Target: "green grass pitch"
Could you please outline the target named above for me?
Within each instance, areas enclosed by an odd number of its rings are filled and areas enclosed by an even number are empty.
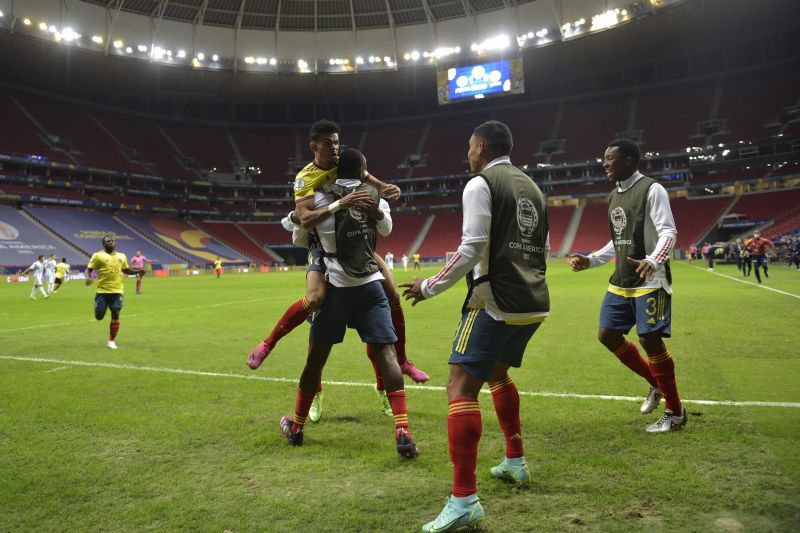
[[[72,281],[50,300],[28,300],[29,284],[0,284],[0,531],[100,530],[299,531],[416,531],[439,513],[451,488],[451,467],[447,453],[445,392],[447,360],[465,289],[460,285],[436,299],[405,308],[410,359],[431,375],[430,388],[408,388],[411,429],[422,453],[416,461],[400,460],[394,450],[392,420],[379,413],[371,367],[354,331],[333,352],[327,368],[323,420],[307,426],[305,446],[292,449],[278,432],[279,417],[292,412],[297,381],[304,362],[308,329],[305,324],[284,340],[256,373],[245,367],[246,355],[266,334],[287,306],[304,294],[303,272],[144,279],[144,295],[135,296],[129,279],[116,352],[105,347],[109,319],[97,324],[92,317],[93,289]],[[564,397],[523,394],[521,410],[527,457],[534,477],[529,487],[517,488],[492,479],[487,470],[503,457],[503,441],[488,394],[480,396],[484,427],[478,462],[479,494],[486,510],[485,531],[711,531],[715,530],[788,531],[800,528],[800,332],[800,272],[775,265],[767,285],[785,294],[742,283],[734,267],[720,266],[714,274],[684,263],[674,264],[673,337],[667,343],[676,361],[678,384],[691,417],[683,432],[649,436],[643,429],[659,415],[640,416],[637,401],[579,397],[573,395],[643,396],[648,388],[596,341],[597,315],[611,268],[574,273],[559,259],[549,267],[552,314],[530,343],[522,368],[511,373],[520,392],[568,394]],[[787,406],[699,404],[691,401],[786,402]],[[411,280],[412,273],[399,271],[397,282]]]

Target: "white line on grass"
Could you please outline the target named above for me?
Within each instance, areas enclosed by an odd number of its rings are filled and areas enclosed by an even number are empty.
[[[800,295],[798,295],[780,290],[753,282],[745,280],[735,277],[731,276],[715,271],[709,271],[708,269],[691,265],[684,265],[695,269],[703,271],[720,276],[724,277],[731,280],[750,285],[795,298],[800,299]]]
[[[181,311],[187,311],[210,308],[266,301],[274,297],[264,297],[255,299],[217,303],[166,310],[159,310],[162,312],[171,313]],[[46,323],[17,328],[3,329],[0,332],[17,332],[27,330],[52,327],[53,323]],[[95,319],[84,320],[57,324],[60,326],[67,325],[71,325],[96,322]],[[153,313],[134,313],[125,315],[125,319],[143,316],[148,316]]]
[[[297,378],[290,378],[219,372],[200,371],[172,368],[139,366],[116,363],[93,362],[31,357],[11,356],[0,355],[0,360],[9,360],[36,363],[57,364],[152,372],[252,380],[282,383],[297,383]],[[738,401],[720,400],[683,400],[683,403],[714,406],[761,407],[775,407],[800,408],[800,403],[794,402]],[[589,399],[631,401],[639,402],[643,398],[616,395],[582,394],[571,393],[518,391],[521,396],[579,399]],[[323,384],[338,386],[374,388],[374,383],[367,383],[343,381],[327,381]],[[432,391],[444,391],[446,387],[425,385],[407,385],[405,389]],[[490,395],[490,391],[483,389],[482,393]]]

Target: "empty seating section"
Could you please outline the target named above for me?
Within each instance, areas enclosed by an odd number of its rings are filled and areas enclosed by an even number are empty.
[[[690,184],[703,184],[726,183],[756,178],[764,176],[768,171],[768,169],[757,167],[756,168],[731,170],[705,174],[693,174]]]
[[[584,253],[598,250],[604,246],[610,239],[608,216],[608,206],[604,203],[587,204],[584,208],[576,235],[571,247],[571,252],[579,252]]]
[[[590,99],[572,100],[564,103],[563,113],[557,137],[566,139],[565,153],[555,154],[550,158],[553,163],[572,161],[582,161],[602,157],[604,151],[609,142],[615,138],[615,132],[627,129],[631,94],[624,94],[607,96],[600,99]]]
[[[217,169],[224,173],[233,171],[232,161],[236,159],[224,126],[218,126],[178,123],[161,123],[163,129],[178,148],[183,155],[194,158],[201,168],[208,170]]]
[[[462,173],[469,170],[469,164],[466,160],[468,148],[468,141],[475,127],[486,121],[486,114],[480,115],[456,115],[448,117],[438,117],[431,122],[425,145],[422,152],[427,154],[426,165],[415,169],[414,176],[432,176]]]
[[[91,167],[141,173],[144,169],[128,161],[110,137],[79,107],[74,103],[49,99],[25,93],[19,93],[14,96],[48,133],[63,137],[71,144],[73,156],[81,163]]]
[[[59,198],[63,198],[83,200],[87,198],[78,191],[67,189],[43,188],[35,188],[24,185],[0,183],[0,190],[9,194],[28,195],[32,195]]]
[[[256,262],[270,262],[274,259],[269,255],[244,233],[239,228],[234,222],[223,222],[199,221],[193,223],[221,242],[240,252],[250,259]]]
[[[102,249],[102,237],[108,234],[115,235],[117,242],[117,250],[125,254],[129,259],[137,250],[142,251],[145,256],[160,263],[179,263],[183,261],[178,257],[165,251],[121,223],[108,213],[82,209],[39,207],[27,207],[26,210],[50,229],[58,234],[64,239],[81,249],[91,254]]]
[[[508,125],[512,132],[514,145],[511,156],[513,164],[520,165],[540,163],[545,161],[545,156],[537,155],[541,141],[550,139],[556,115],[557,104],[540,104],[538,105],[530,105],[519,108],[498,110],[495,118]]]
[[[157,207],[166,207],[166,205],[157,198],[145,196],[124,195],[102,194],[94,194],[93,197],[97,200],[103,202],[107,202],[120,204],[123,206],[147,205]]]
[[[742,195],[730,211],[731,214],[735,213],[745,215],[752,220],[756,220],[777,219],[797,209],[800,204],[800,188],[793,189]]]
[[[670,204],[678,233],[675,248],[688,248],[692,243],[697,244],[707,231],[718,219],[722,211],[731,201],[731,196],[716,196],[708,198],[685,198],[671,199]]]
[[[635,124],[637,129],[644,129],[643,141],[646,150],[659,150],[663,151],[684,149],[691,144],[688,138],[695,132],[698,121],[709,118],[714,87],[714,82],[700,82],[695,84],[678,85],[642,90],[639,95]]]
[[[89,257],[69,246],[65,242],[35,223],[11,206],[0,205],[0,221],[2,221],[2,241],[4,245],[0,250],[0,265],[8,267],[16,267],[27,268],[41,254],[48,255],[55,254],[59,260],[64,256],[73,267],[85,265],[88,261]]]
[[[170,250],[176,255],[187,259],[193,263],[199,263],[210,264],[219,256],[224,262],[247,262],[243,255],[216,241],[204,231],[193,226],[182,220],[166,215],[126,214],[118,214],[118,217],[135,228],[161,247]]]
[[[366,142],[363,151],[367,159],[369,172],[384,181],[404,177],[409,170],[399,167],[407,154],[417,153],[421,132],[421,121],[404,121],[402,122],[373,124],[369,126]]]
[[[0,117],[2,117],[2,127],[0,127],[0,151],[11,154],[20,155],[37,155],[46,157],[51,160],[71,163],[70,158],[63,152],[50,149],[45,142],[39,135],[37,128],[12,100],[4,93],[0,93]]]
[[[773,225],[768,227],[762,232],[769,238],[783,234],[800,228],[800,211],[798,211],[793,214],[783,217]]]
[[[240,227],[257,242],[262,245],[272,246],[291,245],[291,233],[285,230],[280,223],[248,222],[241,222]]]
[[[575,210],[574,206],[557,206],[548,208],[549,235],[550,241],[550,254],[556,254],[559,252],[565,234]]]
[[[267,130],[244,128],[232,128],[231,133],[244,160],[252,163],[261,170],[261,175],[255,175],[254,180],[258,182],[290,182],[294,177],[291,172],[287,173],[289,160],[295,158],[296,147],[294,130],[288,128]],[[304,151],[301,155],[310,157],[305,142],[302,147]]]
[[[796,103],[800,97],[800,79],[785,68],[763,70],[757,75],[750,74],[734,76],[724,81],[718,117],[727,118],[730,133],[713,136],[713,142],[725,142],[763,138],[777,132],[773,129],[767,130],[766,125],[775,122],[782,108]]]
[[[425,258],[440,258],[445,257],[447,251],[456,251],[459,247],[462,230],[462,215],[459,211],[455,213],[450,213],[436,214],[432,225],[425,238],[418,249],[418,252]]]
[[[152,173],[159,176],[189,179],[198,178],[195,173],[182,167],[175,158],[173,150],[151,119],[93,109],[91,112],[116,139],[128,148],[136,151],[142,160],[152,165]]]
[[[429,215],[422,214],[406,215],[396,214],[392,216],[393,222],[393,226],[392,233],[387,237],[379,237],[377,241],[377,251],[383,257],[390,250],[397,259],[408,252],[421,230]]]

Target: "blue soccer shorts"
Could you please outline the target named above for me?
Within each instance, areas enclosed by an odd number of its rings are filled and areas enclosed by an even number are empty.
[[[95,297],[95,302],[94,306],[96,312],[105,313],[109,308],[115,310],[121,310],[123,306],[123,295],[120,293],[97,293]]]
[[[663,337],[671,337],[671,295],[663,289],[658,289],[637,297],[625,297],[607,291],[601,307],[599,323],[600,328],[628,333],[635,324],[638,336],[660,331]]]
[[[524,325],[510,325],[503,321],[494,319],[483,309],[468,309],[463,314],[453,344],[449,364],[460,364],[468,374],[484,382],[490,381],[497,363],[501,362],[516,368],[521,366],[523,355],[527,344],[542,322]]]
[[[357,287],[335,287],[329,284],[326,299],[321,307],[314,316],[311,327],[311,336],[318,342],[331,345],[341,343],[348,327],[356,329],[363,342],[373,344],[393,344],[398,341],[392,322],[388,300],[380,281],[374,281]]]

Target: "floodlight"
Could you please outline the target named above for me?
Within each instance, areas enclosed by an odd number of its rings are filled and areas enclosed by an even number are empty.
[[[364,58],[360,56],[356,57],[356,63],[359,64],[359,65],[364,63]]]
[[[277,60],[274,57],[270,59],[269,63],[273,66],[277,64]]]
[[[219,58],[218,54],[213,54],[212,56],[212,60],[215,62],[216,62],[220,59]]]
[[[252,56],[248,56],[244,58],[245,63],[247,64],[251,64],[255,63],[255,58]]]
[[[384,56],[384,62],[389,63],[391,62],[391,58],[388,56]]]
[[[23,24],[27,26],[30,26],[31,24],[31,20],[29,18],[25,18],[24,20],[23,18]]]
[[[133,48],[130,46],[129,46],[125,48],[126,53],[131,54],[133,52]]]
[[[267,63],[267,59],[264,57],[259,57],[256,59],[256,63],[259,65],[266,65]]]
[[[118,48],[116,49],[122,48],[124,44],[123,41],[119,40],[115,40],[113,43],[114,48]]]
[[[182,49],[177,52],[177,57],[181,58],[185,58],[186,56],[186,51]],[[199,57],[199,54],[198,55]]]
[[[416,50],[411,53],[411,59],[415,61],[417,61],[420,57],[420,53]]]
[[[48,29],[48,27],[46,23],[45,22],[41,22],[38,27],[39,27],[39,29],[43,31],[47,31]]]
[[[205,60],[205,54],[201,52],[199,54],[198,52],[196,56],[198,60],[203,61]]]
[[[81,34],[74,31],[71,27],[66,27],[61,33],[62,37],[65,41],[70,42],[81,38]]]
[[[147,52],[148,48],[146,45],[141,44],[137,46],[138,51],[143,53]]]
[[[97,44],[102,44],[103,42],[103,37],[98,35],[94,35],[93,37],[92,35],[92,41]]]

